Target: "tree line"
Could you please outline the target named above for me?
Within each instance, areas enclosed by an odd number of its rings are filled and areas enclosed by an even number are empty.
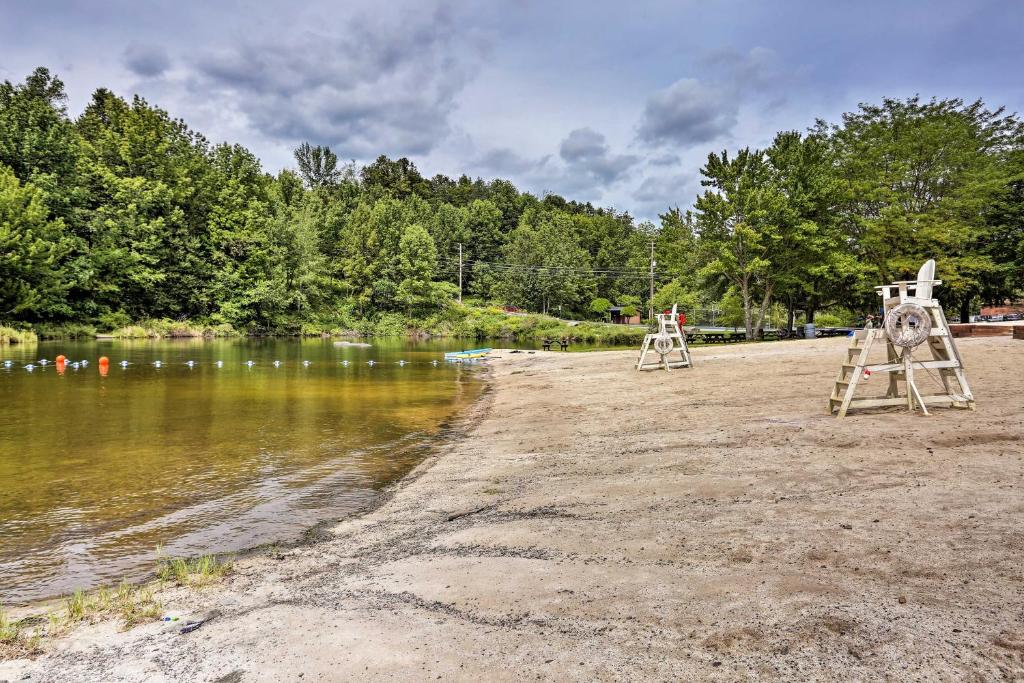
[[[737,312],[750,337],[756,336],[773,306],[803,312],[810,321],[822,310],[868,311],[876,305],[872,286],[913,274],[924,259],[936,257],[944,305],[965,315],[980,303],[1019,295],[1024,270],[1024,129],[1014,115],[959,100],[885,100],[879,105],[864,105],[835,124],[819,121],[805,133],[781,132],[767,149],[710,154],[702,172],[704,190],[687,211],[668,207],[657,226],[614,209],[520,191],[507,180],[422,175],[411,161],[383,156],[363,167],[341,162],[328,147],[304,144],[295,150],[295,168],[267,174],[254,154],[239,145],[215,144],[138,96],[128,101],[101,87],[78,117],[69,117],[63,83],[43,67],[21,82],[0,84],[0,322],[36,325],[87,324],[111,329],[146,319],[189,320],[259,334],[351,328],[354,321],[401,314],[412,326],[434,317],[460,315],[459,299],[579,317],[602,315],[612,303],[638,309],[677,302],[687,307],[716,305]],[[651,242],[658,262],[655,300],[647,301]]]

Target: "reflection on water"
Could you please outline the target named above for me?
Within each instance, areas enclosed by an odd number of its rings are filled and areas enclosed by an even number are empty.
[[[378,488],[404,474],[422,458],[424,442],[479,392],[479,374],[469,367],[432,362],[453,345],[378,342],[371,348],[341,347],[321,340],[273,340],[45,343],[32,347],[0,348],[0,359],[14,360],[10,368],[0,367],[0,603],[29,600],[144,574],[152,568],[158,544],[167,555],[182,556],[237,549],[294,536],[319,521],[345,514],[371,503]],[[89,367],[57,369],[52,360],[61,353],[71,361],[89,359]],[[97,358],[110,357],[109,371],[102,377]],[[23,365],[45,359],[51,362],[27,372]]]

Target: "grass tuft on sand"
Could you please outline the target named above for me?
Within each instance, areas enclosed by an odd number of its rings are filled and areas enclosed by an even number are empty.
[[[122,628],[126,630],[143,621],[154,619],[159,616],[162,605],[154,596],[154,589],[149,586],[138,586],[124,582],[114,589],[102,587],[91,593],[79,590],[63,600],[63,612],[53,612],[47,615],[49,626],[46,635],[53,635],[65,632],[78,623],[85,621],[92,622],[105,617],[116,616],[120,618]]]
[[[42,639],[64,635],[77,625],[84,623],[95,623],[107,618],[118,618],[122,630],[127,630],[141,623],[159,619],[164,605],[156,598],[156,591],[164,582],[187,587],[200,588],[219,582],[231,569],[231,561],[211,554],[191,559],[171,558],[163,557],[158,548],[158,562],[156,573],[160,584],[135,585],[125,581],[115,588],[101,587],[93,591],[78,590],[62,599],[58,608],[47,613],[13,621],[0,606],[0,660],[31,656],[42,653]]]
[[[41,635],[36,629],[31,631],[24,626],[22,622],[11,620],[6,612],[0,606],[0,661],[37,654],[41,651],[40,643]]]
[[[217,582],[231,570],[231,562],[215,555],[204,555],[199,557],[190,559],[174,558],[160,558],[158,562],[157,576],[161,581],[170,582],[180,586],[203,587]]]

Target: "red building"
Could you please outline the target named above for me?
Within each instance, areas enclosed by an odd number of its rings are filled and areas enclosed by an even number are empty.
[[[985,316],[1004,315],[1010,313],[1024,313],[1024,301],[1018,301],[1014,302],[1008,301],[1004,301],[1002,305],[994,306],[984,306],[981,308],[980,315]]]

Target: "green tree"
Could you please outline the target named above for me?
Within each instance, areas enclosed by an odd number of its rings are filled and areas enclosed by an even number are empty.
[[[93,276],[76,296],[102,310],[122,310],[135,320],[146,317],[203,317],[214,309],[210,293],[213,277],[209,217],[216,190],[211,174],[207,141],[138,96],[130,104],[101,88],[76,123],[82,139],[83,179],[90,196],[88,230]]]
[[[673,280],[659,288],[655,293],[654,306],[656,313],[669,309],[674,305],[678,306],[678,312],[693,312],[698,306],[699,297],[697,293],[689,290],[678,280]]]
[[[623,315],[627,317],[632,317],[639,314],[642,300],[641,297],[633,295],[622,295],[618,301],[619,305],[621,306]]]
[[[397,199],[404,199],[415,194],[422,197],[429,196],[431,191],[430,185],[421,175],[413,162],[404,157],[397,160],[392,160],[384,155],[380,155],[374,162],[366,166],[361,170],[360,175],[364,189],[372,198],[389,197]]]
[[[284,314],[283,322],[291,330],[299,330],[302,322],[315,316],[329,292],[324,274],[323,257],[318,248],[317,220],[318,214],[313,202],[307,201],[298,206],[277,203],[274,217],[269,223],[273,258],[271,264],[271,290],[277,294],[276,305]]]
[[[610,309],[612,305],[608,299],[599,297],[592,300],[590,304],[589,310],[593,313],[597,315],[603,320],[607,318]]]
[[[399,249],[402,279],[397,288],[397,297],[405,307],[408,314],[421,313],[444,306],[452,300],[456,293],[456,287],[448,283],[434,282],[437,269],[437,252],[432,238],[427,230],[418,224],[412,224],[406,228],[400,241]]]
[[[54,215],[70,220],[82,197],[78,182],[77,165],[79,150],[78,139],[66,112],[66,97],[63,82],[41,66],[27,77],[23,84],[15,85],[8,80],[0,84],[0,163],[7,165],[23,183],[30,182],[45,193],[46,204]]]
[[[311,146],[308,142],[304,142],[294,150],[294,156],[299,169],[299,173],[307,187],[315,189],[336,186],[343,178],[343,170],[339,168],[337,155],[327,146]]]
[[[701,184],[711,188],[697,199],[696,206],[700,238],[707,260],[702,273],[709,278],[720,278],[737,290],[743,305],[745,330],[748,339],[753,339],[761,327],[773,295],[778,273],[772,261],[779,256],[787,226],[793,220],[786,199],[762,153],[743,148],[733,159],[724,150],[720,155],[712,153],[701,172],[706,178]]]
[[[255,156],[240,146],[223,144],[216,147],[211,156],[212,171],[217,192],[209,213],[208,224],[212,249],[211,256],[213,271],[210,296],[213,303],[212,321],[219,323],[227,322],[240,329],[266,330],[273,327],[279,294],[269,289],[273,258],[270,236],[269,217],[272,193],[281,202],[288,202],[282,198],[287,191],[271,187],[275,184],[263,173]]]
[[[505,242],[505,236],[502,230],[502,213],[491,200],[474,200],[466,207],[465,220],[465,229],[467,249],[466,257],[475,261],[481,261],[492,263],[502,258],[502,248]]]
[[[988,252],[993,235],[985,212],[1012,183],[1014,168],[1008,159],[1021,148],[1023,129],[1020,121],[1000,108],[989,111],[980,100],[967,104],[958,99],[922,101],[915,97],[904,100],[886,99],[879,105],[862,104],[857,112],[843,115],[842,125],[830,127],[819,121],[818,132],[830,132],[837,144],[847,193],[841,211],[848,237],[857,245],[858,256],[873,267],[870,279],[880,283],[913,276],[922,262],[935,257],[938,277],[945,283],[935,292],[944,303],[960,308],[962,320],[968,316],[971,301],[983,294],[993,295],[1003,271]]]
[[[698,285],[697,273],[701,267],[698,249],[695,217],[692,211],[681,211],[677,206],[660,215],[660,227],[655,238],[658,269],[674,278],[683,280],[690,286]]]
[[[29,184],[23,186],[10,168],[0,163],[0,316],[6,319],[35,320],[47,319],[71,313],[62,299],[66,288],[59,269],[61,259],[70,248],[70,241],[63,234],[62,220],[50,221],[43,197],[43,192]]]
[[[454,283],[458,283],[458,262],[459,244],[463,244],[463,259],[465,263],[472,259],[472,252],[470,248],[470,232],[467,222],[468,218],[466,209],[447,203],[443,203],[438,206],[429,223],[429,232],[439,256],[444,264],[441,269],[446,280]],[[469,274],[466,268],[464,274]]]
[[[986,207],[984,214],[988,239],[983,248],[996,268],[986,280],[981,296],[985,302],[1000,303],[1009,298],[1024,298],[1024,148],[1008,152],[1006,159],[1007,177],[1000,187],[995,190],[991,203]]]
[[[596,291],[595,279],[589,273],[589,260],[587,252],[575,244],[570,217],[562,212],[545,212],[531,209],[524,213],[519,226],[510,235],[504,249],[505,262],[496,291],[508,303],[547,313],[556,309],[582,310],[584,301],[590,301]]]
[[[397,288],[402,279],[400,255],[400,241],[406,227],[414,221],[412,217],[420,212],[414,203],[387,197],[376,200],[373,204],[360,203],[349,217],[342,239],[341,257],[346,285],[359,312],[364,315],[398,308]]]
[[[842,182],[837,171],[836,156],[831,140],[819,134],[803,136],[796,132],[784,132],[778,134],[765,153],[776,183],[786,200],[791,222],[785,226],[781,242],[773,258],[773,267],[776,272],[775,298],[786,304],[788,311],[788,328],[793,326],[795,308],[805,309],[808,322],[814,322],[815,311],[847,301],[862,287],[865,270],[857,258],[843,232],[835,208],[842,200]]]

